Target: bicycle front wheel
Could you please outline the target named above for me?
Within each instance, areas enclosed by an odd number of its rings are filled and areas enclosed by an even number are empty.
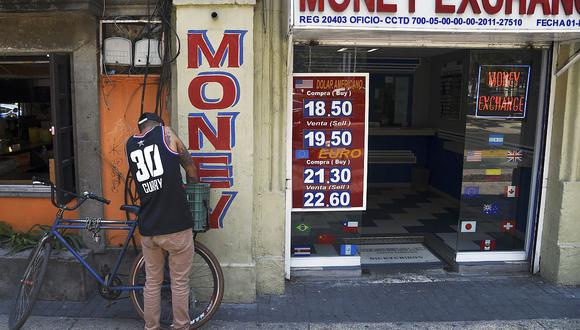
[[[28,260],[29,261],[23,276],[20,282],[16,297],[12,305],[9,317],[9,330],[15,330],[20,329],[26,321],[32,309],[40,291],[46,272],[52,248],[50,241],[50,236],[44,236],[33,250]]]
[[[189,313],[190,319],[190,329],[196,329],[206,323],[215,313],[219,307],[223,298],[224,286],[223,274],[217,258],[213,255],[209,249],[199,242],[195,242],[195,252],[193,256],[192,269],[190,275]],[[172,310],[170,280],[168,264],[166,261],[165,270],[165,276],[161,291],[161,324],[164,328],[168,328],[172,325],[173,315]],[[145,285],[145,262],[142,253],[135,260],[131,271],[130,280],[131,285],[142,287]],[[143,289],[131,290],[131,300],[138,314],[142,317],[144,316]]]

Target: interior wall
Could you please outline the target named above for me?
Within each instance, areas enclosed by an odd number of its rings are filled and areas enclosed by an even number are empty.
[[[423,57],[420,64],[415,71],[414,77],[412,113],[411,126],[418,128],[430,128],[430,123],[429,118],[432,105],[430,97],[430,90],[432,87],[430,80],[430,74],[432,63],[431,57]]]

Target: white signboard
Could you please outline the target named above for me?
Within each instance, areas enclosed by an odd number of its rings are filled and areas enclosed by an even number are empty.
[[[339,28],[383,30],[435,31],[473,32],[478,31],[519,32],[580,32],[580,0],[293,0],[293,28]]]

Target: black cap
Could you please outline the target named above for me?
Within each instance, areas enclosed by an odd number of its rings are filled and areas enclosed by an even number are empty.
[[[153,113],[145,112],[147,113],[143,113],[139,118],[138,122],[138,126],[140,126],[149,120],[154,121],[162,125],[164,125],[164,122],[157,114]]]

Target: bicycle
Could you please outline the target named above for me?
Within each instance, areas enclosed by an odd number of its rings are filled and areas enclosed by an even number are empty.
[[[54,184],[46,179],[33,177],[33,184],[51,186],[51,202],[58,210],[53,224],[40,240],[29,256],[28,262],[9,315],[9,330],[17,330],[23,326],[31,312],[40,291],[47,270],[53,243],[57,240],[74,256],[99,284],[99,294],[110,302],[118,299],[123,292],[129,292],[132,303],[138,315],[143,318],[143,291],[145,280],[144,259],[141,251],[136,257],[132,265],[129,277],[129,285],[124,285],[118,273],[123,258],[131,241],[135,244],[134,235],[138,220],[105,220],[98,218],[76,219],[66,219],[63,212],[77,210],[88,198],[108,205],[111,201],[86,191],[80,195],[55,188]],[[189,301],[190,329],[195,329],[203,325],[215,314],[221,303],[224,289],[223,273],[217,259],[208,248],[199,242],[195,242],[195,250],[190,278],[190,297]],[[126,230],[128,234],[115,262],[112,273],[107,269],[100,274],[83,259],[79,253],[64,239],[63,232],[69,229],[87,229],[97,241],[101,230]],[[172,320],[171,295],[169,271],[166,261],[165,277],[161,291],[161,328],[170,329]],[[56,192],[68,194],[77,199],[73,207],[58,203],[55,197]],[[130,205],[122,205],[120,209],[133,214],[138,214],[138,206]],[[195,241],[196,233],[193,233]]]

